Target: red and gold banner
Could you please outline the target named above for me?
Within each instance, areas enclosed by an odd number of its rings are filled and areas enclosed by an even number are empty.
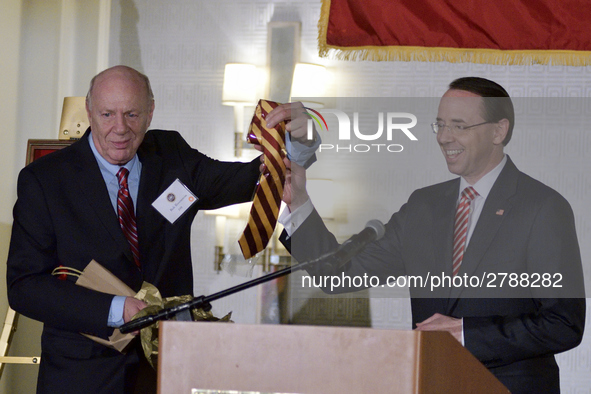
[[[591,12],[591,2],[583,0],[339,0],[323,0],[319,25],[319,44],[320,56],[333,55],[337,58],[349,60],[383,60],[468,62],[499,64],[546,64],[582,66],[591,64],[591,30],[588,25]]]

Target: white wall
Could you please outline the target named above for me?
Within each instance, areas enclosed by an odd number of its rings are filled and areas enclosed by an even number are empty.
[[[0,85],[2,89],[0,96],[0,119],[4,120],[0,124],[0,138],[2,139],[4,148],[0,157],[0,182],[1,186],[0,191],[0,261],[6,261],[12,220],[11,211],[15,198],[16,180],[15,176],[16,172],[15,152],[16,148],[16,133],[18,122],[17,109],[19,65],[19,40],[21,33],[21,0],[8,0],[3,3],[0,15],[0,53],[4,54],[0,62],[2,71],[0,75]],[[8,306],[6,296],[0,296],[0,316],[4,316]],[[0,392],[8,392],[7,378],[2,378],[0,382]],[[0,279],[0,294],[6,294],[6,287],[5,280]],[[3,263],[0,267],[0,278],[5,278],[6,267]],[[4,373],[9,374],[12,366],[7,366]]]
[[[2,53],[2,70],[0,74],[2,90],[0,97],[1,134],[3,142],[3,150],[0,156],[1,166],[0,181],[3,186],[0,191],[0,260],[6,261],[12,221],[12,208],[14,204],[16,193],[16,175],[24,163],[26,145],[22,143],[27,133],[22,128],[20,105],[23,96],[21,80],[23,59],[22,54],[21,40],[26,40],[27,34],[27,24],[23,21],[28,3],[20,0],[8,0],[3,3],[0,18],[0,53]],[[5,366],[0,385],[1,392],[33,392],[38,366],[9,364]],[[39,331],[35,329],[39,325],[23,317],[19,325],[19,334],[14,340],[9,354],[16,355],[39,355]],[[0,311],[2,318],[8,306],[6,296],[2,296]],[[4,278],[0,283],[0,291],[6,295],[6,286]],[[5,277],[5,264],[0,271],[1,277]],[[36,112],[31,106],[28,112]]]
[[[0,67],[0,110],[2,146],[0,181],[2,185],[0,189],[0,260],[6,261],[12,221],[12,208],[16,199],[16,182],[18,173],[24,165],[27,139],[57,139],[63,95],[85,95],[90,78],[97,72],[99,48],[99,35],[100,8],[106,0],[2,0],[0,16]],[[35,393],[38,366],[7,364],[0,382],[0,393]],[[20,356],[40,356],[41,324],[21,316],[18,325],[9,354]],[[0,312],[3,319],[7,304],[6,297],[0,297]],[[0,282],[0,292],[6,295],[6,284],[3,278]],[[5,264],[0,271],[1,278],[5,277]],[[102,29],[108,33],[108,26]]]

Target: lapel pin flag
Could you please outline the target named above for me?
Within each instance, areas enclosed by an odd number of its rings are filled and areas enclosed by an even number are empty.
[[[503,209],[499,209],[496,211],[496,215],[502,216],[504,214],[504,210]]]

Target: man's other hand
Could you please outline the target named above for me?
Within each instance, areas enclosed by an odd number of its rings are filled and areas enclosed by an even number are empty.
[[[418,323],[416,330],[421,331],[446,331],[450,333],[461,343],[462,339],[463,324],[462,319],[455,318],[443,315],[437,313],[422,322]]]
[[[125,323],[128,323],[132,318],[134,316],[140,311],[148,306],[146,303],[138,299],[131,297],[126,297],[124,305],[123,318]],[[131,333],[135,335],[139,334],[139,330]]]
[[[306,170],[297,164],[290,162],[286,157],[284,160],[286,167],[286,179],[284,187],[283,200],[286,204],[291,212],[292,212],[307,201],[309,198],[306,188]]]

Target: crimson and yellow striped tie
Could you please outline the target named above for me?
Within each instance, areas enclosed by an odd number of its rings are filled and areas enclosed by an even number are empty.
[[[263,150],[265,169],[260,177],[250,213],[248,223],[239,241],[244,258],[248,259],[265,249],[273,233],[277,220],[283,192],[286,170],[283,160],[285,156],[285,123],[281,122],[273,128],[266,127],[266,117],[271,110],[280,104],[271,101],[260,100],[256,108],[248,133],[247,141],[251,143],[261,145]]]

